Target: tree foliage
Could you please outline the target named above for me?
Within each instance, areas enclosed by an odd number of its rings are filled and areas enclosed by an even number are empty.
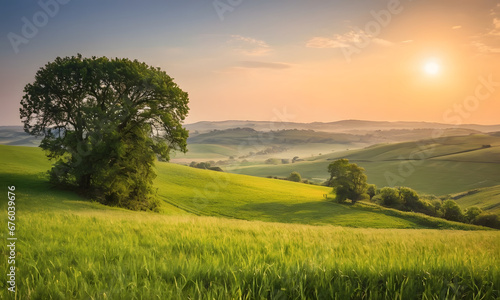
[[[287,180],[295,182],[301,182],[302,180],[302,179],[301,175],[297,172],[293,171],[295,172],[290,172],[292,173],[288,176]]]
[[[36,73],[34,82],[26,85],[21,103],[20,115],[27,133],[43,137],[40,147],[46,151],[47,156],[55,162],[50,172],[52,182],[58,184],[67,184],[72,185],[106,202],[135,209],[145,209],[155,205],[152,182],[155,177],[153,167],[156,156],[169,161],[169,153],[173,150],[186,151],[187,130],[181,126],[188,112],[188,95],[178,87],[165,72],[134,60],[102,57],[83,58],[79,53],[77,56],[58,58],[47,64]]]
[[[343,202],[347,199],[349,199],[354,203],[361,198],[361,197],[365,192],[367,188],[367,176],[364,174],[365,170],[354,163],[349,163],[348,159],[340,159],[331,163],[328,167],[328,171],[330,174],[330,186],[333,186],[336,193],[336,200],[339,202]]]
[[[472,223],[476,225],[484,226],[493,228],[500,229],[500,218],[498,215],[491,213],[484,212],[475,217]]]
[[[448,220],[461,222],[465,221],[465,217],[459,205],[453,200],[449,199],[449,200],[444,201],[442,208],[443,212],[443,217]]]
[[[465,214],[465,216],[468,222],[471,223],[476,219],[476,217],[483,213],[482,209],[476,206],[474,206],[466,209]]]
[[[398,189],[390,187],[385,187],[380,190],[380,192],[381,204],[385,206],[392,207],[396,207],[402,204],[402,200],[399,193]]]
[[[371,199],[377,194],[377,186],[374,184],[368,184],[367,187],[366,192],[369,196],[371,201]]]

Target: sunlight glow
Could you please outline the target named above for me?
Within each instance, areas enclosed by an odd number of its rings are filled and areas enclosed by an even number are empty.
[[[437,62],[433,61],[429,61],[424,65],[424,69],[425,73],[429,74],[430,75],[434,75],[438,74],[440,70],[440,66]]]

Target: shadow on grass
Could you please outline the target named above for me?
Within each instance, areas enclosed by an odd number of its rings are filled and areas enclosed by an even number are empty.
[[[245,215],[271,221],[288,223],[317,224],[328,224],[355,227],[388,227],[383,219],[388,219],[382,215],[378,215],[371,212],[359,210],[355,207],[351,205],[343,205],[326,201],[314,201],[309,202],[293,204],[276,202],[247,204],[239,207],[240,211]]]
[[[55,188],[48,182],[48,178],[44,173],[32,174],[6,173],[0,172],[0,181],[7,192],[7,186],[15,186],[16,204],[20,211],[38,212],[48,210],[52,211],[59,210],[79,210],[93,208],[97,208],[95,204],[74,192],[74,191]],[[8,204],[2,201],[2,207]]]

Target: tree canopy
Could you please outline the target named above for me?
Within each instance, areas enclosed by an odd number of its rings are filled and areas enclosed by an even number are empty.
[[[20,115],[27,133],[43,137],[40,147],[46,151],[47,156],[55,162],[50,172],[52,183],[73,185],[105,202],[136,209],[152,208],[154,193],[152,182],[156,175],[153,170],[154,162],[157,156],[168,161],[171,150],[186,152],[188,131],[181,125],[188,112],[188,94],[180,89],[166,73],[159,68],[154,68],[136,60],[100,57],[84,58],[79,54],[77,56],[57,58],[37,71],[34,82],[26,85],[21,103]]]
[[[300,173],[299,173],[295,171],[293,172],[291,172],[291,173],[288,177],[287,179],[290,181],[296,182],[300,182],[302,181],[302,177],[301,177]]]
[[[364,174],[365,170],[354,163],[349,163],[348,159],[339,159],[329,164],[328,169],[330,176],[329,184],[334,187],[336,194],[336,200],[339,202],[343,202],[347,199],[349,199],[354,203],[359,200],[362,194],[364,194],[367,188],[367,176]]]

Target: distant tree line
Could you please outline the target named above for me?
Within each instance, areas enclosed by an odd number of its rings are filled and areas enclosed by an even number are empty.
[[[241,156],[238,158],[243,159],[248,158],[250,157],[264,155],[280,153],[288,150],[289,148],[282,146],[272,146],[256,152],[251,151],[246,155]]]
[[[349,199],[353,204],[360,200],[368,200],[382,206],[397,209],[403,211],[409,211],[421,213],[435,217],[443,218],[448,220],[500,229],[500,219],[498,215],[492,213],[484,212],[479,208],[474,206],[464,210],[451,198],[440,199],[435,196],[421,196],[413,189],[406,187],[384,187],[380,189],[373,184],[367,184],[367,176],[364,174],[365,170],[354,163],[349,163],[348,159],[339,159],[329,164],[328,169],[330,177],[326,184],[333,187],[336,196],[335,201],[342,203]]]
[[[223,169],[217,166],[211,166],[211,162],[200,162],[198,163],[194,161],[192,161],[189,165],[189,166],[194,168],[211,170],[216,171],[223,172]]]
[[[302,179],[301,174],[295,171],[294,172],[290,172],[292,173],[287,177],[279,177],[270,175],[266,177],[275,179],[284,180],[295,182],[298,182],[308,184],[315,184],[306,179]]]

